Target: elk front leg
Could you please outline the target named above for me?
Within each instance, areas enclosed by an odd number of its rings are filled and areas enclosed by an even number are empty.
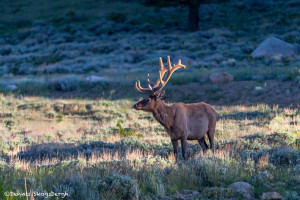
[[[173,150],[174,154],[176,160],[175,160],[177,163],[178,155],[178,140],[171,140],[173,146]]]
[[[187,151],[187,138],[181,138],[181,143],[182,151],[182,155],[185,161],[186,159],[187,161],[186,149]]]

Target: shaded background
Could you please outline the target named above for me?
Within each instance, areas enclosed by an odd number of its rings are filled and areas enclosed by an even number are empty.
[[[58,98],[81,97],[87,98],[136,99],[140,96],[134,89],[134,82],[139,79],[145,84],[147,72],[154,80],[158,75],[159,57],[163,58],[165,63],[168,54],[174,64],[180,58],[187,68],[174,74],[166,88],[166,99],[185,102],[206,101],[213,104],[250,104],[264,102],[269,104],[296,105],[299,100],[299,57],[296,53],[292,57],[270,59],[269,57],[254,58],[251,54],[267,37],[274,36],[291,44],[298,50],[300,41],[299,28],[300,20],[299,15],[300,1],[227,0],[208,0],[144,1],[69,0],[61,1],[57,0],[51,1],[18,0],[14,1],[2,0],[0,6],[0,91],[7,94],[42,96]],[[234,81],[229,83],[214,83],[209,80],[209,76],[216,72],[226,72],[234,76]]]

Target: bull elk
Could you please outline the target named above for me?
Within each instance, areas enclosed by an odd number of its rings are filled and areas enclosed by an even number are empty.
[[[188,104],[181,103],[167,104],[160,98],[164,95],[164,91],[162,90],[171,77],[171,76],[177,69],[184,68],[186,66],[181,64],[181,60],[179,60],[177,65],[171,65],[170,58],[168,55],[168,68],[165,68],[160,57],[160,68],[158,80],[154,84],[150,79],[149,73],[148,75],[148,88],[141,88],[140,81],[136,82],[135,87],[140,93],[147,94],[148,96],[132,106],[137,110],[141,110],[152,113],[154,117],[165,129],[170,136],[175,156],[177,162],[178,146],[178,140],[181,140],[182,155],[185,160],[187,159],[186,151],[187,149],[187,140],[198,140],[204,154],[207,152],[208,146],[204,138],[204,137],[207,132],[210,146],[214,154],[214,135],[217,119],[217,113],[213,107],[203,102]]]

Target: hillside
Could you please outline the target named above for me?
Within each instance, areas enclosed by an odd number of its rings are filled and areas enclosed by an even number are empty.
[[[209,75],[214,72],[230,72],[236,80],[233,84],[239,86],[241,81],[253,81],[257,82],[250,90],[254,90],[256,86],[264,87],[264,80],[275,80],[275,85],[283,85],[283,88],[290,88],[288,81],[295,82],[293,88],[276,91],[272,90],[273,85],[265,90],[283,94],[279,97],[284,101],[286,95],[290,96],[286,102],[275,102],[284,105],[295,104],[299,99],[297,95],[298,88],[299,62],[299,56],[289,60],[273,61],[262,59],[253,59],[250,54],[267,36],[272,35],[298,46],[300,42],[299,29],[299,4],[295,1],[250,1],[240,2],[232,1],[221,3],[204,4],[200,6],[200,31],[187,32],[187,9],[183,7],[146,7],[136,2],[127,3],[120,1],[115,2],[103,1],[43,1],[39,4],[35,1],[1,1],[0,39],[1,47],[0,65],[2,92],[8,93],[6,86],[12,83],[20,87],[13,93],[20,94],[49,96],[86,97],[97,98],[101,97],[124,98],[124,94],[119,94],[123,85],[128,91],[127,99],[137,96],[132,84],[138,79],[146,81],[145,75],[149,72],[152,77],[157,77],[158,63],[158,58],[162,57],[165,61],[168,54],[175,63],[180,58],[188,69],[175,74],[171,82],[177,88],[193,82],[198,83],[197,88],[200,92],[211,86],[208,80]],[[221,105],[228,100],[218,102],[213,98],[224,95],[216,91],[207,98],[198,97],[206,101],[212,99],[212,103]],[[86,78],[90,75],[96,75],[106,79],[95,84],[86,83]],[[266,99],[268,103],[274,98],[267,95],[261,99],[250,101],[250,103],[258,103]],[[237,102],[247,103],[241,95]],[[61,87],[66,81],[70,85],[66,87]],[[134,14],[136,10],[141,11],[138,15]]]

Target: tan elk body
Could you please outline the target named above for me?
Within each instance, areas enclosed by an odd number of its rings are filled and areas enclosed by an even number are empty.
[[[156,83],[152,83],[148,73],[148,88],[142,88],[139,81],[135,85],[136,89],[140,92],[149,96],[147,97],[132,106],[136,109],[151,112],[155,118],[165,129],[170,136],[174,151],[177,161],[178,147],[178,140],[181,140],[182,151],[182,155],[185,160],[187,159],[186,151],[187,147],[187,140],[197,140],[202,148],[204,153],[208,150],[208,146],[205,141],[204,137],[207,132],[208,137],[213,153],[214,151],[214,135],[217,119],[217,114],[213,107],[203,102],[188,104],[180,103],[168,104],[161,100],[164,93],[163,88],[170,78],[173,72],[180,68],[186,68],[181,63],[180,59],[177,65],[171,66],[170,58],[168,55],[168,68],[164,68],[161,57],[160,62],[161,68],[159,72],[159,77]],[[163,79],[165,73],[167,73],[166,77]]]

